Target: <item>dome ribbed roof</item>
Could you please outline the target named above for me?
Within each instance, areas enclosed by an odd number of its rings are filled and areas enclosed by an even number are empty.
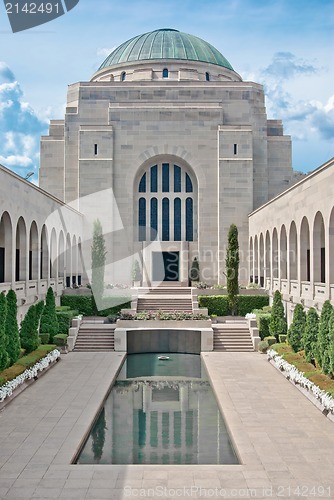
[[[161,59],[184,60],[204,62],[224,67],[234,71],[232,66],[222,54],[217,49],[207,42],[195,36],[172,29],[161,29],[137,36],[125,42],[113,51],[105,60],[100,67],[99,70],[112,66],[134,61],[157,60]]]

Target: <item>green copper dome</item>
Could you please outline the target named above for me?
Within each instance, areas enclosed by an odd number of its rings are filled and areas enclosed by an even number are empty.
[[[231,65],[223,55],[213,46],[198,37],[172,29],[162,29],[137,36],[127,41],[114,50],[106,59],[100,67],[99,70],[112,66],[134,61],[157,60],[161,59],[184,60],[204,62],[224,67],[234,71]]]

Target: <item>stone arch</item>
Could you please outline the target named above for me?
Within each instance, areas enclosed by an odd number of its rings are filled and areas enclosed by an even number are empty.
[[[280,278],[283,279],[287,279],[287,234],[286,229],[284,223],[281,228],[280,235]]]
[[[297,233],[297,229],[296,224],[293,220],[290,225],[289,236],[289,272],[290,280],[297,280],[298,274],[298,254]]]
[[[0,221],[0,283],[7,282],[11,282],[13,278],[12,273],[12,249],[13,227],[12,223],[11,218],[8,212],[3,212]]]
[[[253,242],[253,237],[251,236],[249,240],[249,274],[250,280],[249,278],[250,283],[254,283],[254,261]]]
[[[65,268],[65,272],[64,272],[66,280],[66,287],[71,287],[72,273],[72,255],[71,246],[72,248],[71,241],[71,237],[69,233],[67,233],[66,240],[66,249]]]
[[[43,279],[47,279],[49,276],[49,258],[48,237],[48,233],[46,225],[44,224],[42,228],[40,240],[40,278]]]
[[[324,219],[322,214],[319,210],[314,218],[313,229],[313,278],[314,282],[325,283],[326,279],[325,247],[325,230]]]
[[[39,258],[38,253],[39,248],[38,237],[38,231],[37,224],[34,220],[31,224],[29,234],[29,280],[38,280],[38,262]]]
[[[265,275],[267,278],[271,277],[271,245],[270,234],[268,230],[266,231],[265,242]]]
[[[198,185],[196,174],[187,162],[173,155],[157,155],[144,162],[135,176],[133,186],[134,212],[134,226],[136,230],[135,239],[139,241],[153,241],[157,238],[161,241],[197,241]],[[175,199],[180,201],[181,210],[175,210]]]
[[[264,240],[263,233],[260,234],[259,243],[259,281],[258,281],[262,288],[264,285],[264,269],[265,265],[264,260]]]
[[[304,216],[301,223],[300,230],[300,246],[299,244],[300,252],[300,257],[299,255],[300,263],[300,281],[310,281],[310,232],[308,219]]]
[[[259,236],[255,235],[254,242],[254,281],[255,283],[259,283],[259,250],[258,237]]]
[[[64,276],[65,266],[65,239],[63,231],[61,230],[59,234],[58,245],[58,266],[57,264],[58,270],[58,277],[62,277]]]
[[[274,228],[272,238],[272,277],[278,279],[279,263],[278,240],[278,233],[276,228]]]
[[[16,248],[15,261],[15,281],[25,281],[27,277],[27,233],[26,224],[22,216],[19,217],[16,227],[16,243],[15,250]]]
[[[50,278],[54,279],[58,277],[58,251],[57,238],[55,228],[52,228],[51,232],[50,243]]]
[[[329,223],[329,243],[328,247],[329,251],[329,270],[330,284],[334,284],[334,207],[333,207],[330,214]]]
[[[73,235],[72,242],[72,285],[77,285],[78,263],[78,253],[77,240],[75,235]]]

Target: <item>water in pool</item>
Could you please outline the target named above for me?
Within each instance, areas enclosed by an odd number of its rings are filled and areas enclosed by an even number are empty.
[[[130,354],[126,359],[115,383],[101,411],[77,460],[77,464],[235,464],[239,463],[230,441],[228,433],[199,355],[167,353],[151,354]],[[158,359],[161,355],[169,358],[164,360]]]

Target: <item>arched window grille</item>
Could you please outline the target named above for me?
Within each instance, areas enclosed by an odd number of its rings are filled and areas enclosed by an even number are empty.
[[[195,223],[197,210],[196,197],[192,176],[186,169],[173,163],[161,162],[148,168],[144,171],[137,184],[138,202],[138,231],[139,241],[146,241],[147,237],[150,241],[158,240],[163,241],[193,241],[196,237],[196,228]]]

